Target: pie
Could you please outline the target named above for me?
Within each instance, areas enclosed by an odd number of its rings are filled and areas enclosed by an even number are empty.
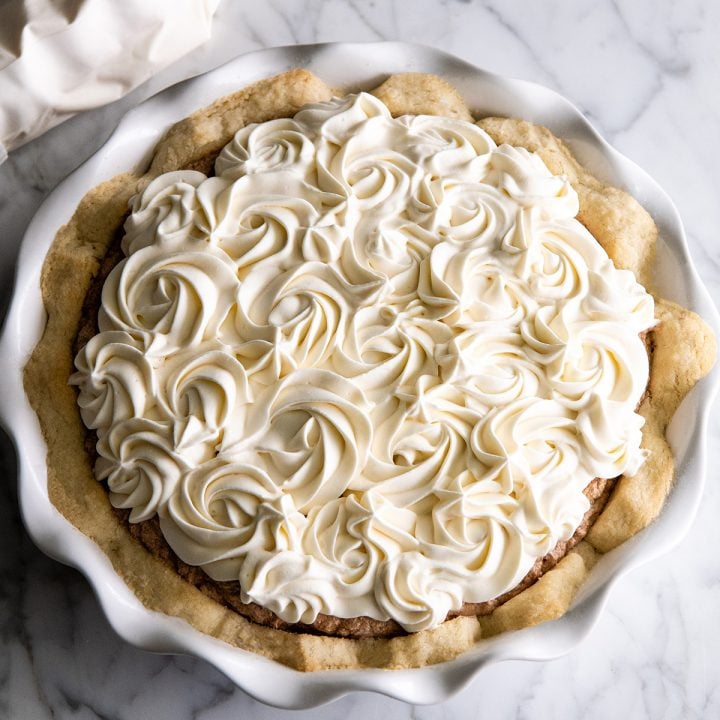
[[[473,118],[456,90],[435,75],[396,75],[369,93],[337,94],[307,71],[293,70],[221,99],[169,129],[145,174],[122,174],[89,191],[50,249],[42,274],[48,325],[25,370],[25,386],[48,443],[48,484],[51,500],[80,530],[96,541],[140,600],[150,608],[184,618],[201,631],[300,669],[421,666],[454,658],[482,638],[556,618],[565,611],[596,560],[655,519],[673,482],[673,457],[663,433],[679,402],[715,360],[714,337],[698,315],[650,293],[657,227],[635,199],[591,176],[550,131],[519,119]]]

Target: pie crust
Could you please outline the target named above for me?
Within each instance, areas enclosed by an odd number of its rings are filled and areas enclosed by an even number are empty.
[[[115,569],[146,607],[184,619],[202,632],[300,670],[367,667],[400,668],[418,667],[448,660],[469,649],[482,638],[561,617],[598,558],[648,525],[659,513],[673,482],[673,459],[664,431],[681,400],[715,362],[715,339],[707,325],[695,313],[656,296],[656,316],[660,322],[650,335],[651,371],[647,392],[637,411],[645,418],[643,445],[651,454],[636,476],[619,478],[605,507],[584,538],[536,581],[488,614],[458,616],[433,629],[395,637],[341,638],[279,629],[252,622],[185,580],[168,561],[136,541],[110,504],[104,487],[95,479],[84,426],[77,407],[75,389],[68,385],[87,296],[125,217],[129,199],[159,174],[185,167],[208,172],[217,153],[245,124],[294,115],[303,105],[328,99],[335,93],[318,78],[303,70],[292,70],[225,97],[173,126],[157,147],[147,172],[121,174],[87,192],[68,224],[60,229],[44,261],[41,279],[42,294],[48,317],[46,328],[24,371],[24,385],[48,446],[47,462],[49,498],[62,514],[103,549]],[[651,217],[631,196],[594,178],[575,160],[566,146],[547,129],[521,120],[487,117],[477,122],[499,144],[507,143],[538,152],[553,174],[565,175],[580,196],[579,220],[589,229],[618,267],[633,270],[641,283],[652,292],[651,274],[657,230]],[[474,120],[458,92],[440,77],[405,73],[393,76],[373,91],[395,114],[435,114]]]

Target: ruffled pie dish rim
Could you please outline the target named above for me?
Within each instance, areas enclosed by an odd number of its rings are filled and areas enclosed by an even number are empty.
[[[36,419],[22,390],[21,372],[45,322],[38,284],[41,262],[61,222],[68,219],[85,191],[134,164],[141,166],[167,126],[221,96],[255,81],[295,66],[307,68],[331,84],[348,88],[377,85],[382,76],[409,70],[439,74],[456,86],[476,114],[519,116],[551,128],[555,134],[566,139],[581,162],[602,179],[625,188],[649,209],[660,230],[655,280],[661,294],[699,312],[717,334],[718,318],[709,296],[691,264],[681,223],[669,198],[644,172],[609,146],[570,103],[552,91],[530,83],[500,78],[438,51],[404,43],[336,44],[272,49],[243,56],[218,69],[164,91],[129,113],[102,149],[59,186],[44,203],[28,229],[21,251],[15,293],[2,340],[2,381],[6,399],[2,420],[13,436],[19,455],[21,504],[25,522],[33,538],[46,553],[81,570],[89,578],[113,627],[125,639],[151,651],[187,652],[207,659],[253,696],[278,707],[312,707],[355,690],[372,690],[414,703],[435,703],[458,691],[487,663],[510,659],[550,659],[574,648],[597,621],[613,584],[623,573],[669,550],[686,534],[699,503],[704,479],[706,423],[718,380],[717,367],[692,391],[676,415],[668,433],[677,460],[676,483],[660,518],[636,537],[601,558],[569,610],[560,620],[483,641],[456,660],[415,670],[341,670],[303,674],[201,634],[179,619],[154,613],[140,604],[96,545],[67,522],[48,500],[43,442]]]

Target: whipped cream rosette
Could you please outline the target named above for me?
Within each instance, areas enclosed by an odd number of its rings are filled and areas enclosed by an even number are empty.
[[[219,581],[239,580],[243,601],[259,603],[287,622],[313,623],[318,614],[395,620],[409,632],[433,627],[464,604],[488,601],[515,587],[541,557],[572,536],[590,505],[583,491],[593,479],[635,472],[642,462],[641,417],[634,412],[648,381],[648,358],[641,335],[654,324],[652,298],[628,271],[618,270],[577,218],[578,197],[565,178],[553,176],[536,153],[495,143],[481,128],[462,120],[428,116],[392,117],[381,101],[364,92],[302,109],[295,117],[242,127],[216,160],[214,178],[192,170],[160,175],[133,199],[122,245],[126,258],[109,274],[102,293],[98,333],[77,355],[75,376],[84,423],[98,434],[97,477],[108,481],[112,505],[129,509],[131,523],[158,515],[163,534],[177,555]]]

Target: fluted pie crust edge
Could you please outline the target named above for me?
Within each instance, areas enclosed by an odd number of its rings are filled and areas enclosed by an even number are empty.
[[[708,372],[715,359],[715,338],[706,324],[695,313],[656,296],[656,315],[661,322],[652,334],[653,347],[649,387],[638,411],[645,419],[643,446],[652,452],[638,474],[618,479],[608,504],[583,541],[534,584],[486,616],[460,616],[433,629],[398,637],[349,639],[288,632],[250,622],[198,590],[132,538],[111,507],[104,486],[96,481],[85,445],[86,433],[68,377],[73,372],[74,346],[86,294],[125,215],[130,197],[161,173],[197,166],[231,140],[237,129],[249,123],[294,115],[305,104],[329,99],[334,93],[324,82],[305,70],[292,70],[225,97],[172,126],[158,146],[146,173],[122,173],[85,194],[69,223],[59,231],[45,259],[40,280],[48,320],[44,332],[24,370],[24,387],[47,444],[48,493],[51,501],[68,520],[99,545],[121,577],[147,608],[183,619],[203,633],[301,670],[368,667],[391,668],[418,667],[453,659],[486,637],[561,617],[599,557],[641,530],[658,515],[673,482],[673,458],[664,433],[676,408],[695,383]],[[538,152],[553,173],[566,175],[580,197],[580,221],[591,231],[618,267],[631,269],[649,290],[657,230],[651,216],[629,194],[600,182],[580,166],[563,143],[547,129],[517,119],[485,118],[477,122],[498,143],[516,144]],[[416,74],[394,75],[373,91],[395,115],[425,113],[474,120],[457,90],[437,76]]]

